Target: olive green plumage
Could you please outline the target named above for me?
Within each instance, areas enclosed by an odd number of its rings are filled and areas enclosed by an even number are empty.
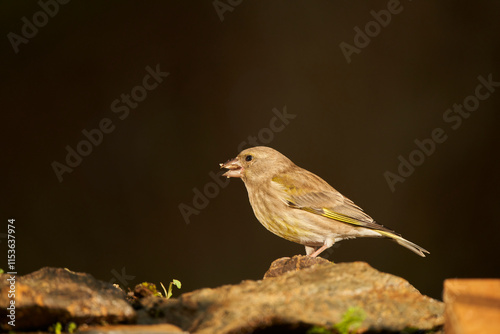
[[[307,254],[314,257],[337,242],[346,239],[361,237],[383,237],[390,238],[406,248],[423,257],[429,252],[376,222],[359,207],[318,176],[304,169],[297,166],[288,158],[272,148],[260,146],[244,150],[234,159],[220,165],[228,170],[224,175],[228,177],[238,177],[242,179],[246,187],[251,205],[256,216],[263,226],[273,233],[288,240],[306,246]]]

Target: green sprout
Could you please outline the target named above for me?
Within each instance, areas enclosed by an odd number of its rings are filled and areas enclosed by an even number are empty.
[[[68,333],[72,333],[76,332],[77,327],[76,323],[72,322],[70,322],[67,326],[67,331]]]
[[[308,334],[330,334],[333,333],[329,330],[323,327],[318,326],[314,326],[308,330],[307,333]]]
[[[166,298],[169,299],[172,295],[172,286],[174,285],[179,289],[181,289],[181,283],[179,280],[175,279],[174,279],[170,282],[168,290],[168,293],[165,287],[161,281],[160,283],[164,291]]]
[[[157,288],[155,284],[147,282],[142,282],[144,283],[141,283],[144,287],[152,292],[154,296],[161,297],[163,297],[162,296],[161,292],[157,291]]]
[[[359,328],[366,317],[366,314],[364,310],[358,307],[349,307],[347,311],[342,315],[342,320],[333,327],[340,333],[343,334],[347,334]]]
[[[53,325],[49,327],[49,332],[51,332],[55,334],[60,334],[62,333],[62,329],[63,327],[61,323],[59,322],[58,322]]]
[[[341,321],[333,326],[336,332],[340,334],[348,334],[355,331],[359,328],[366,317],[366,314],[364,310],[358,307],[349,307],[347,311],[343,315]],[[314,326],[308,330],[306,334],[332,334],[332,331],[320,326]]]

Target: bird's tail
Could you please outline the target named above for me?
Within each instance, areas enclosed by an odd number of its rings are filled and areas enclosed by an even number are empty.
[[[400,245],[410,250],[418,255],[422,257],[426,256],[424,253],[430,254],[430,252],[414,243],[407,240],[396,234],[387,231],[377,230],[375,230],[379,233],[384,236],[388,237],[392,239]]]

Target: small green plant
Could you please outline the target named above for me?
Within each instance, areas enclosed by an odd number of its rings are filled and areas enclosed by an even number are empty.
[[[164,291],[165,295],[165,296],[168,300],[172,295],[172,286],[174,285],[179,289],[181,289],[181,282],[178,280],[174,279],[170,282],[168,290],[168,292],[165,288],[165,287],[161,281],[160,283]]]
[[[162,296],[161,292],[158,291],[156,285],[152,283],[146,282],[144,282],[140,284],[152,292],[154,296],[161,297],[163,297]]]
[[[62,329],[63,327],[61,323],[59,322],[58,322],[53,325],[49,327],[48,331],[55,334],[60,334],[62,333]]]
[[[308,330],[307,333],[308,334],[330,334],[333,333],[329,330],[323,327],[318,326],[314,326]]]
[[[3,274],[4,272],[4,270],[0,268],[0,274]]]
[[[77,328],[77,327],[76,323],[72,322],[71,322],[67,325],[67,329],[68,333],[72,333],[76,332]]]
[[[341,321],[333,326],[335,333],[344,334],[348,334],[355,331],[359,328],[366,317],[364,310],[358,307],[350,307],[343,315]],[[323,327],[318,326],[314,326],[308,330],[306,334],[332,334],[333,332]]]
[[[333,327],[341,334],[348,334],[352,331],[354,331],[359,328],[366,317],[366,314],[364,310],[358,307],[351,307],[342,315],[342,320]]]

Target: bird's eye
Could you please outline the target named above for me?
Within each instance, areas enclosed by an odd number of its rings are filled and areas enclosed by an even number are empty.
[[[245,158],[245,160],[249,162],[250,161],[254,158],[253,157],[252,155],[247,155]]]

